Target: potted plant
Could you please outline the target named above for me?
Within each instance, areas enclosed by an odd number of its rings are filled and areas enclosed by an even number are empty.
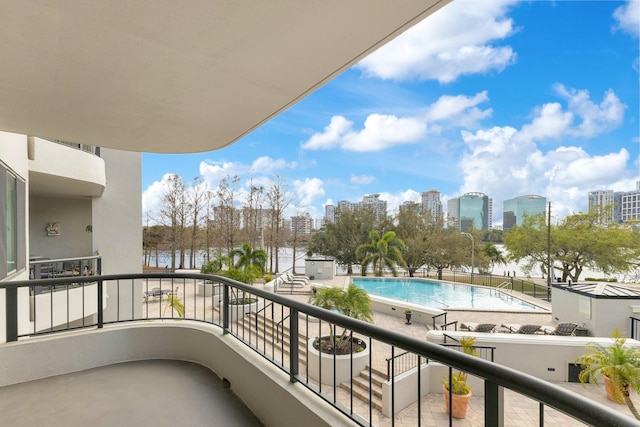
[[[468,374],[463,371],[459,371],[446,376],[442,380],[447,413],[451,413],[452,417],[458,419],[465,419],[469,401],[471,397],[471,387],[468,381]],[[474,348],[476,337],[463,337],[459,342],[464,353],[473,356],[478,356],[478,351]]]
[[[612,332],[613,343],[607,346],[596,343],[589,344],[587,348],[590,352],[580,356],[576,359],[576,363],[583,365],[583,370],[579,373],[579,378],[582,384],[589,381],[598,384],[598,377],[602,376],[605,381],[605,389],[609,381],[608,398],[615,401],[616,397],[616,391],[621,394],[622,402],[626,404],[635,418],[640,421],[640,415],[629,396],[630,390],[640,391],[640,347],[625,346],[626,338],[622,337],[618,329]]]
[[[341,332],[337,331],[333,324],[329,324],[329,335],[309,339],[308,371],[311,378],[317,381],[328,384],[333,382],[335,365],[335,378],[337,383],[347,382],[351,377],[351,373],[358,375],[360,371],[364,369],[368,363],[370,350],[364,340],[353,336],[349,329],[343,328]],[[333,310],[350,317],[369,322],[373,321],[373,313],[369,296],[365,290],[357,287],[352,282],[347,289],[332,287],[318,287],[309,299],[309,303],[328,310]]]
[[[405,316],[407,321],[406,324],[409,325],[411,324],[412,313],[412,309],[409,307],[408,306],[405,310]]]

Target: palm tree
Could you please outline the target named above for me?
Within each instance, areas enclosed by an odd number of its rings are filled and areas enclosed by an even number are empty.
[[[231,251],[230,256],[233,261],[238,255],[238,260],[234,263],[234,268],[246,271],[252,269],[252,267],[257,268],[260,274],[264,274],[264,269],[267,258],[267,253],[262,249],[253,249],[249,243],[244,243],[241,249],[235,249]]]
[[[169,308],[177,313],[178,317],[183,318],[185,315],[185,308],[183,303],[178,296],[171,294],[167,294],[167,300],[163,314],[164,315]]]
[[[591,352],[577,358],[576,363],[584,366],[578,377],[583,384],[587,381],[591,381],[597,384],[597,375],[607,376],[611,381],[622,393],[624,401],[635,418],[640,421],[640,415],[629,397],[630,389],[640,393],[640,347],[624,346],[626,339],[621,336],[619,330],[615,329],[612,335],[614,341],[612,345],[606,346],[599,344],[591,344],[586,347]]]
[[[493,267],[498,264],[506,265],[506,258],[493,242],[486,242],[483,248],[483,252],[489,261],[491,272],[493,271]]]
[[[392,271],[393,276],[397,276],[396,267],[398,264],[406,268],[406,263],[402,256],[402,251],[405,247],[404,242],[392,231],[387,232],[381,237],[377,231],[373,230],[370,233],[371,243],[360,245],[356,251],[357,258],[361,259],[362,275],[366,275],[366,270],[369,264],[372,264],[377,276],[382,276],[384,267],[388,267]]]
[[[373,312],[369,296],[365,290],[356,286],[352,282],[346,290],[341,288],[334,287],[320,288],[316,288],[309,300],[310,304],[329,310],[334,310],[344,315],[360,320],[371,322],[373,321]],[[344,328],[339,337],[334,334],[333,324],[329,323],[331,345],[336,348],[336,354],[348,354],[351,343],[348,329]]]
[[[202,265],[201,270],[202,274],[212,274],[217,273],[224,269],[224,267],[229,265],[230,263],[229,257],[221,254],[222,253],[217,253],[214,257],[214,259]]]

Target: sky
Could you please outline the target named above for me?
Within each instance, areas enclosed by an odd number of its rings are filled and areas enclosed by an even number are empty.
[[[445,212],[448,200],[468,192],[482,192],[493,199],[493,225],[501,225],[503,200],[533,194],[548,198],[554,219],[587,210],[587,192],[597,190],[632,191],[640,177],[640,1],[573,1],[455,0],[233,145],[220,150],[195,154],[143,154],[143,218],[154,223],[169,174],[179,174],[187,183],[200,176],[213,189],[227,176],[240,177],[236,200],[239,208],[247,193],[248,181],[267,187],[279,175],[292,195],[286,217],[306,212],[313,218],[323,218],[324,206],[341,200],[360,201],[364,195],[379,193],[393,215],[404,201],[419,201],[421,192],[433,189],[440,191]]]

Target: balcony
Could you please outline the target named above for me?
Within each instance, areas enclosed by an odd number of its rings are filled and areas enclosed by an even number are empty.
[[[206,366],[226,381],[233,392],[250,407],[260,420],[271,425],[299,425],[302,419],[308,425],[392,425],[400,421],[405,425],[421,425],[421,412],[432,410],[421,397],[431,392],[430,375],[439,384],[440,375],[431,375],[432,365],[461,369],[477,377],[479,394],[484,394],[477,406],[482,407],[479,425],[504,426],[505,389],[523,399],[539,402],[539,425],[544,425],[544,416],[557,410],[580,422],[595,425],[638,425],[634,420],[607,407],[521,372],[432,343],[402,335],[378,326],[354,320],[295,300],[220,277],[197,274],[179,273],[98,276],[96,300],[101,302],[107,292],[109,305],[119,307],[111,317],[101,310],[76,331],[40,330],[24,331],[20,324],[22,303],[18,296],[22,289],[97,280],[86,277],[0,283],[6,309],[6,344],[0,346],[0,357],[5,363],[1,386],[129,361],[159,359],[189,361]],[[386,392],[393,416],[384,416],[371,395],[357,394],[353,385],[346,387],[334,381],[319,383],[311,378],[323,376],[308,362],[309,340],[330,326],[351,329],[374,353],[389,352],[393,355],[409,352],[418,363],[401,373],[392,366]],[[234,320],[231,302],[240,298],[256,298],[258,307],[249,308]],[[376,358],[372,356],[362,373],[373,379],[378,368]],[[174,295],[184,304],[186,316],[181,318],[174,306],[168,303]],[[403,411],[400,404],[407,396],[414,404],[412,412]],[[153,294],[144,301],[143,294],[156,289],[168,291]]]
[[[40,195],[70,197],[98,197],[102,195],[106,185],[105,162],[91,150],[85,149],[81,146],[71,146],[65,143],[54,142],[38,138],[29,137],[29,171],[30,193],[34,195]]]

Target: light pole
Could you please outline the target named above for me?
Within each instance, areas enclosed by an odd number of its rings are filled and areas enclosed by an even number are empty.
[[[474,282],[474,251],[475,245],[474,238],[472,234],[465,232],[460,233],[471,240],[471,284],[475,283]]]

